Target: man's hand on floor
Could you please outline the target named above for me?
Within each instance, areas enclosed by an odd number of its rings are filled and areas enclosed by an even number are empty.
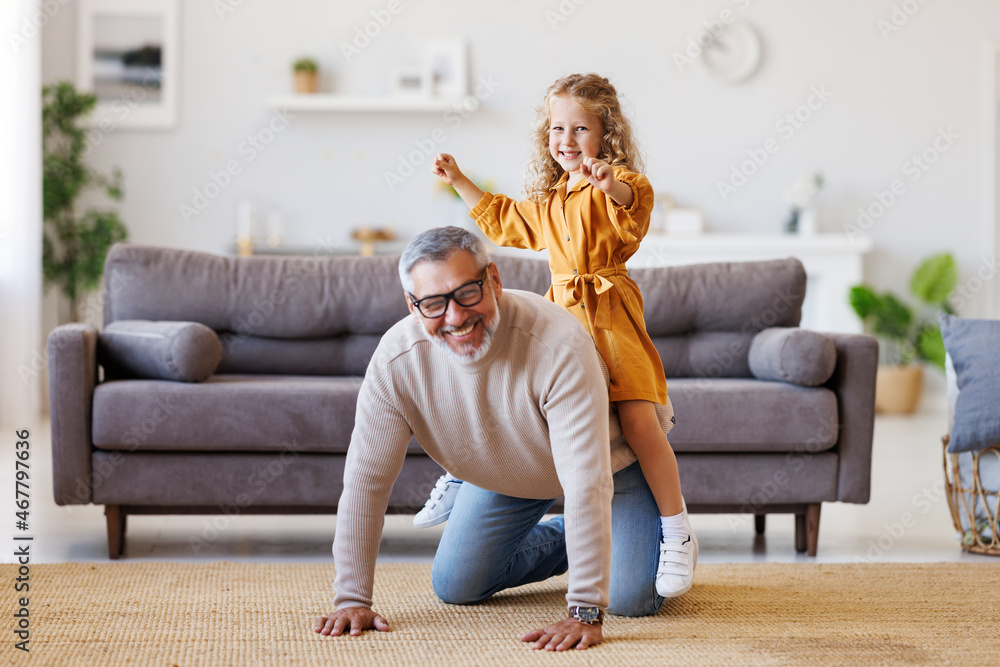
[[[382,632],[389,632],[389,627],[385,619],[371,610],[363,607],[350,607],[333,612],[329,615],[318,618],[313,631],[324,635],[339,636],[349,629],[349,636],[357,636],[364,630],[373,628]]]
[[[590,625],[571,618],[528,633],[521,637],[522,642],[533,642],[532,648],[539,649],[561,651],[572,648],[583,649],[600,644],[603,638],[601,624]]]

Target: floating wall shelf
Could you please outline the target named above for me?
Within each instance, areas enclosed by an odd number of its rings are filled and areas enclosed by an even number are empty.
[[[272,96],[269,100],[270,107],[299,111],[330,112],[398,112],[407,113],[446,112],[453,109],[469,112],[477,108],[479,100],[473,96],[462,98],[438,98],[398,96],[361,96],[334,94],[288,94]]]

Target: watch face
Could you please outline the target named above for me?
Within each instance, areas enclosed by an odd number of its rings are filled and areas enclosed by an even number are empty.
[[[598,619],[600,610],[595,607],[578,607],[576,614],[577,619],[585,623],[590,623]]]

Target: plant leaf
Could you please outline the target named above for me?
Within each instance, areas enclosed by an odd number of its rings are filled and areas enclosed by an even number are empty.
[[[877,308],[879,303],[879,298],[872,289],[865,285],[858,285],[850,288],[849,299],[850,303],[856,313],[862,321],[867,320]]]
[[[941,331],[938,325],[931,323],[927,323],[918,333],[916,341],[918,356],[936,366],[943,372],[945,369],[945,356],[946,352]]]
[[[957,284],[958,276],[956,264],[953,256],[949,253],[943,253],[928,258],[921,263],[913,274],[910,285],[911,293],[920,300],[925,303],[936,306],[941,306],[947,302],[948,297]]]
[[[874,330],[876,334],[897,339],[906,339],[913,321],[913,314],[910,308],[890,293],[886,293],[879,298],[878,304],[873,312],[874,322]]]

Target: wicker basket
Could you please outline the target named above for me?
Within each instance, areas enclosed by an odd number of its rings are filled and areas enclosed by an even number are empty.
[[[944,466],[946,494],[954,525],[962,540],[962,548],[967,551],[984,555],[1000,556],[1000,539],[998,535],[998,502],[1000,491],[1000,444],[979,451],[948,455],[947,448],[950,438],[946,434],[942,439],[944,450]]]

